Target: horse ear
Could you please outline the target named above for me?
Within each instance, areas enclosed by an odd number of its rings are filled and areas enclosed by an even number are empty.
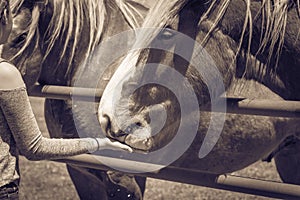
[[[1,5],[0,16],[0,44],[3,44],[7,42],[12,29],[12,17],[9,2],[7,1],[0,1]]]
[[[196,12],[198,11],[196,10],[206,10],[210,4],[211,1],[205,0],[189,0],[186,5],[186,7],[188,7]]]
[[[190,11],[194,13],[196,19],[202,16],[207,10],[211,4],[211,1],[207,0],[189,0],[183,7],[182,11]]]
[[[133,0],[129,0],[128,3],[129,3],[137,9],[138,9],[138,10],[143,16],[147,16],[146,15],[148,12],[151,6],[152,5],[149,5],[146,1],[145,4],[141,4],[139,1]]]
[[[24,2],[36,4],[34,3],[41,3],[39,2],[44,3],[45,3],[45,0],[24,0]]]
[[[40,11],[44,10],[49,1],[50,0],[24,0],[24,5],[27,5],[27,7],[32,8],[35,6],[38,6]]]
[[[8,0],[0,0],[0,11],[2,14],[2,11],[6,8],[8,4]]]
[[[0,21],[1,25],[7,25],[12,22],[10,20],[11,18],[11,14],[9,2],[8,0],[0,0]],[[1,28],[3,28],[2,26]]]
[[[9,1],[7,0],[0,0],[0,20],[2,18],[5,13],[5,10],[7,10],[9,6]]]

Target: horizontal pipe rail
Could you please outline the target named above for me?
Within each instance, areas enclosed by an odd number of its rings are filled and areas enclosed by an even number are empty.
[[[300,186],[277,182],[254,179],[229,175],[218,175],[200,171],[170,166],[162,168],[156,172],[138,173],[134,173],[134,175],[159,179],[184,183],[207,187],[212,188],[244,193],[248,194],[257,195],[273,198],[290,199],[300,199]],[[130,172],[133,168],[138,168],[145,171],[150,168],[157,168],[156,164],[145,163],[134,161],[124,160],[122,159],[88,154],[85,154],[57,160],[56,161],[78,166],[102,170],[112,170],[119,169],[116,171]],[[102,159],[104,163],[109,165],[110,167],[103,164]]]
[[[100,101],[103,91],[97,88],[92,88],[72,87],[66,86],[46,85],[35,85],[30,89],[29,94],[30,96],[41,97],[52,99],[62,100],[66,100],[74,98],[74,99],[84,101]]]
[[[282,117],[300,117],[300,101],[268,100],[251,100],[243,98],[227,98],[227,113],[241,114],[252,115],[273,116]],[[82,88],[78,87],[58,86],[47,85],[43,86],[37,85],[28,93],[32,96],[49,98],[54,99],[58,99],[65,100],[74,98],[74,100],[98,102],[100,100],[103,90],[94,88]],[[207,107],[201,109],[204,111],[209,111],[211,108]]]
[[[291,199],[300,199],[300,186],[276,182],[226,175],[218,175],[200,171],[171,166],[167,166],[156,172],[141,173],[133,174],[135,175],[184,183],[237,192],[274,198]],[[285,117],[300,117],[300,102],[294,101],[251,100],[242,98],[227,98],[227,113],[246,114]],[[37,85],[28,93],[32,96],[63,100],[68,100],[72,99],[83,101],[96,102],[100,100],[103,90],[99,89],[61,86],[55,86],[47,85],[43,86]],[[116,158],[111,158],[105,157],[106,161],[109,160],[109,167],[99,161],[104,159],[104,157],[87,154],[64,158],[56,161],[66,163],[73,165],[102,170],[113,170],[126,171],[138,168],[144,170],[150,166],[158,167],[153,164],[124,160]]]

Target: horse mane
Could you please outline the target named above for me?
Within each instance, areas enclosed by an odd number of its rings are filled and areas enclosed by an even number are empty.
[[[246,4],[246,10],[244,23],[239,41],[238,47],[234,61],[235,61],[242,48],[245,48],[246,55],[246,66],[251,55],[250,53],[251,43],[252,43],[254,19],[259,16],[253,17],[251,11],[251,2],[261,2],[260,15],[262,19],[260,45],[258,50],[254,56],[264,53],[267,54],[266,65],[270,64],[274,66],[269,67],[271,71],[277,67],[281,52],[283,47],[286,28],[288,11],[292,8],[296,8],[300,19],[300,0],[246,0],[240,2]],[[223,18],[232,0],[205,0],[201,1],[193,0],[182,0],[170,1],[158,0],[150,10],[141,28],[154,27],[158,29],[147,32],[143,32],[137,39],[136,44],[140,44],[137,46],[147,46],[159,33],[159,29],[165,27],[172,22],[174,18],[185,5],[189,3],[201,3],[208,7],[200,19],[198,26],[200,27],[202,22],[205,20],[212,20],[212,25],[202,42],[203,45],[210,37],[212,32],[216,30],[219,24]],[[138,62],[138,55],[141,51],[127,55],[122,64],[124,66],[131,66],[133,64]],[[214,19],[210,18],[212,12],[218,13]],[[270,62],[275,59],[275,64]],[[246,40],[247,44],[245,46],[244,44]]]
[[[266,63],[268,66],[271,62],[271,59],[275,59],[275,64],[271,63],[274,65],[270,70],[275,69],[278,65],[279,60],[283,46],[287,22],[287,18],[288,12],[291,8],[296,8],[299,19],[300,19],[300,0],[245,0],[244,2],[246,5],[246,10],[243,29],[242,30],[238,48],[236,53],[236,57],[240,51],[245,40],[246,35],[248,35],[246,50],[247,57],[246,66],[247,66],[250,55],[250,49],[252,40],[253,28],[253,19],[257,18],[259,14],[261,18],[261,33],[260,44],[257,51],[255,55],[256,56],[263,53],[268,53]],[[215,0],[211,3],[210,7],[199,22],[199,26],[202,21],[209,18],[210,13],[214,11],[218,13],[213,24],[204,41],[206,41],[222,19],[226,11],[230,4],[231,0],[225,0],[221,1]],[[261,6],[260,11],[256,17],[252,17],[251,8],[251,1],[261,2]],[[222,4],[217,11],[215,9],[218,4]],[[300,34],[300,27],[299,32]]]
[[[53,0],[51,4],[53,11],[50,22],[43,39],[47,38],[47,41],[42,41],[48,45],[43,58],[44,61],[51,52],[56,41],[62,41],[63,45],[60,49],[59,55],[60,55],[58,63],[55,69],[56,71],[63,59],[66,56],[67,48],[70,53],[68,55],[68,67],[65,75],[67,76],[71,69],[71,64],[75,54],[76,48],[80,42],[80,36],[83,34],[89,33],[89,37],[85,55],[85,60],[99,43],[106,28],[108,26],[107,21],[107,6],[116,6],[120,11],[131,28],[136,28],[139,23],[137,19],[142,16],[131,4],[131,2],[127,0],[119,0],[112,2],[108,0],[69,0],[57,1]],[[38,48],[40,40],[39,25],[40,17],[43,17],[43,13],[49,5],[50,1],[46,0],[42,8],[40,3],[34,3],[31,9],[32,11],[31,23],[28,29],[27,37],[23,47],[13,59],[17,57],[22,57],[22,59],[30,58],[33,53],[33,47]],[[13,12],[17,14],[27,2],[24,0],[15,0],[12,6]],[[22,65],[21,72],[25,72],[27,67]],[[89,28],[89,30],[83,29],[83,26]]]
[[[246,7],[245,19],[241,22],[244,23],[239,39],[235,55],[232,60],[232,64],[234,64],[239,53],[246,53],[246,68],[251,62],[247,60],[267,52],[268,62],[275,57],[276,61],[275,66],[270,63],[266,63],[267,69],[271,72],[275,72],[283,46],[285,34],[285,28],[287,24],[287,17],[289,9],[296,7],[299,15],[299,0],[293,4],[291,1],[271,0],[256,0],[262,3],[261,4],[260,13],[263,20],[262,21],[261,40],[256,55],[250,52],[253,28],[256,25],[253,19],[250,7],[255,0],[241,0],[240,3],[245,3]],[[135,51],[130,51],[125,57],[118,68],[115,75],[112,77],[111,82],[118,82],[122,75],[117,74],[124,72],[135,71],[135,75],[131,77],[127,76],[122,78],[122,81],[127,81],[132,84],[141,78],[139,72],[145,71],[142,69],[135,70],[131,68],[138,66],[143,68],[149,52],[147,48],[156,36],[160,33],[161,29],[169,25],[180,12],[183,9],[190,3],[199,3],[199,0],[179,0],[173,1],[157,0],[154,6],[151,7],[146,17],[142,26],[146,30],[137,35],[133,49]],[[209,40],[213,31],[218,30],[218,26],[223,18],[232,0],[203,0],[202,4],[207,7],[198,23],[198,28],[201,29],[201,24],[204,20],[208,20],[212,24],[207,31],[202,43],[205,45],[205,40]],[[193,79],[193,72],[190,71],[191,74],[187,74],[187,76],[193,85],[197,86],[202,84],[197,79]],[[259,68],[258,73],[258,78],[262,77],[266,72]],[[248,86],[243,83],[239,90],[241,90]],[[106,89],[109,91],[114,90],[108,85]],[[215,78],[208,76],[204,77],[208,80]],[[212,17],[211,14],[213,12],[218,15]],[[150,27],[155,27],[155,29],[146,29]],[[139,47],[145,47],[146,49],[139,49]],[[200,93],[196,95],[202,95]]]
[[[80,42],[79,38],[81,34],[89,33],[89,40],[86,52],[86,58],[92,52],[102,39],[103,33],[107,26],[107,6],[114,4],[120,10],[128,24],[134,29],[139,26],[139,21],[137,16],[142,16],[134,7],[131,0],[118,0],[114,1],[104,0],[69,0],[57,1],[53,0],[53,15],[46,33],[48,35],[46,43],[48,47],[44,56],[44,61],[51,52],[55,41],[63,41],[64,45],[60,49],[60,56],[59,61],[56,67],[57,68],[65,55],[67,49],[71,52],[68,56],[68,69],[66,75],[71,69],[71,63],[74,58],[76,48]],[[277,57],[276,64],[278,60],[283,45],[288,11],[295,4],[300,18],[300,0],[259,0],[261,3],[262,25],[263,32],[260,47],[257,53],[258,54],[268,49],[270,61],[275,50]],[[138,36],[136,43],[141,43],[146,47],[159,32],[157,30],[164,27],[170,23],[179,12],[187,3],[196,2],[195,0],[176,0],[172,1],[158,0],[151,8],[143,23],[142,28],[153,27],[159,28],[154,32],[149,31],[145,34]],[[33,53],[33,49],[38,47],[40,39],[39,30],[39,20],[42,15],[40,3],[35,3],[32,8],[32,17],[25,43],[23,47],[15,57],[22,57],[22,59],[30,58]],[[202,21],[210,17],[211,12],[216,12],[216,6],[220,4],[218,14],[214,21],[213,25],[204,40],[210,37],[210,33],[216,29],[219,23],[226,12],[231,0],[204,0],[199,3],[211,5],[203,15],[199,23],[199,27]],[[249,38],[247,51],[250,56],[250,49],[252,36],[253,26],[252,16],[250,8],[251,0],[245,0],[246,6],[247,7],[242,34],[240,40],[238,51],[242,48],[242,44],[247,34]],[[15,14],[21,9],[26,0],[14,0],[12,5],[13,11]],[[137,62],[138,58],[137,54],[133,55],[127,55],[122,64],[128,66],[128,62]],[[88,19],[84,23],[88,23],[89,30],[83,30],[83,19],[88,14]],[[25,71],[25,65],[21,71]]]

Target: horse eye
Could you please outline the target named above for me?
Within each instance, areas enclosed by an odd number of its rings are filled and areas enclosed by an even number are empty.
[[[21,34],[12,41],[12,45],[14,48],[18,48],[23,45],[27,37],[27,33],[23,33]]]
[[[159,35],[159,39],[162,40],[168,40],[172,38],[173,38],[174,34],[175,35],[174,31],[170,30],[172,29],[166,28],[164,29],[163,29]]]

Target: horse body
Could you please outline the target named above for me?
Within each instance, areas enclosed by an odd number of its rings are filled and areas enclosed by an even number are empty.
[[[160,1],[148,14],[143,27],[157,27],[160,31],[155,30],[147,36],[137,38],[137,45],[152,49],[148,51],[138,51],[127,56],[114,75],[104,91],[99,108],[99,120],[107,136],[125,143],[140,150],[149,151],[156,151],[172,143],[179,145],[183,145],[188,141],[174,142],[178,128],[182,122],[184,127],[195,126],[197,122],[196,118],[200,117],[197,135],[185,153],[172,164],[178,166],[202,170],[217,174],[230,172],[241,169],[258,160],[267,156],[283,142],[288,137],[292,134],[296,143],[299,129],[297,120],[280,118],[227,114],[221,134],[210,153],[204,157],[199,157],[198,153],[205,140],[210,124],[213,120],[210,113],[200,112],[200,116],[191,112],[183,117],[175,95],[159,83],[153,83],[161,77],[166,80],[174,75],[159,68],[161,64],[174,68],[189,80],[197,96],[200,108],[222,94],[216,85],[215,95],[211,93],[202,80],[208,79],[209,83],[214,84],[214,75],[205,77],[199,74],[195,66],[186,61],[173,53],[176,48],[184,45],[172,30],[177,30],[187,35],[204,46],[205,51],[212,57],[218,70],[221,74],[227,95],[236,95],[248,98],[287,99],[298,99],[299,60],[295,54],[299,52],[299,41],[296,37],[298,29],[292,23],[299,24],[296,9],[282,11],[287,17],[287,25],[277,32],[286,30],[286,34],[273,38],[275,40],[286,39],[287,43],[283,43],[282,53],[277,62],[277,49],[281,49],[280,42],[273,44],[274,55],[272,45],[273,41],[268,40],[265,46],[260,45],[264,35],[262,21],[266,16],[261,17],[263,8],[261,2],[252,1],[248,4],[238,0],[232,1],[217,2],[213,7],[205,8],[206,4],[201,1],[187,1],[166,2]],[[161,121],[154,118],[159,118],[159,114],[151,119],[151,111],[160,107],[161,116],[165,111],[167,120],[158,134],[149,127],[152,121]],[[172,155],[172,151],[177,151],[176,146],[174,148],[149,161],[160,163]],[[185,49],[192,59],[195,51],[200,50],[191,45]],[[250,28],[243,28],[247,12],[252,21],[245,22],[251,24]],[[155,48],[157,43],[163,43],[166,47],[165,51]],[[185,85],[176,89],[184,93],[190,87]],[[199,65],[210,66],[203,57],[204,61],[199,60]],[[137,135],[141,132],[151,132],[147,135]],[[294,154],[294,159],[299,158],[299,154]],[[252,39],[251,43],[246,35],[250,35]],[[123,88],[118,97],[116,92]],[[187,130],[186,136],[193,137]],[[270,88],[273,92],[265,88],[262,84]],[[159,78],[149,79],[151,75]],[[297,168],[296,163],[290,168]],[[225,4],[226,12],[222,13]],[[204,19],[200,20],[203,15],[207,15]],[[289,178],[282,176],[287,182]],[[157,65],[148,65],[155,62]],[[142,86],[135,90],[137,85]],[[262,95],[258,96],[259,89]],[[217,127],[219,122],[214,122]],[[126,131],[129,127],[131,132]],[[159,29],[166,27],[170,29]],[[285,173],[281,170],[281,175]],[[177,5],[181,3],[181,7]]]
[[[259,54],[258,50],[261,44],[263,31],[261,7],[261,2],[252,2],[250,7],[253,19],[253,35],[251,47],[251,55],[258,55],[254,58],[259,61],[266,68],[266,72],[262,75],[260,71],[247,71],[245,74],[247,79],[253,79],[265,85],[284,99],[293,100],[299,100],[299,85],[298,87],[299,67],[300,61],[298,56],[299,52],[299,27],[299,16],[296,9],[291,9],[281,15],[286,15],[286,23],[285,28],[282,33],[278,33],[278,37],[283,37],[284,42],[280,56],[275,51],[271,58],[267,57],[271,50],[266,47],[265,52]],[[242,30],[238,28],[243,26],[246,13],[246,6],[239,6],[242,4],[239,0],[235,0],[230,3],[227,11],[224,15],[224,17],[220,22],[219,27],[224,33],[237,42],[240,40]],[[239,63],[238,70],[246,70],[244,69],[239,69],[244,67],[246,63]],[[276,66],[276,59],[279,58],[278,64]],[[248,69],[253,70],[253,66]],[[275,42],[277,38],[273,38]],[[279,23],[279,20],[275,23]],[[270,45],[269,41],[268,45]]]
[[[38,5],[33,2],[14,1],[15,9],[14,26],[13,31],[7,44],[3,46],[2,55],[4,58],[9,59],[17,66],[22,73],[28,89],[38,81],[41,84],[61,85],[70,86],[74,84],[83,71],[83,76],[88,76],[96,81],[95,71],[103,65],[94,66],[84,70],[84,61],[93,47],[97,45],[103,39],[109,37],[122,31],[130,29],[130,24],[126,20],[117,4],[99,1],[81,1],[73,3],[70,1],[50,1],[44,5]],[[66,165],[79,195],[83,199],[106,199],[112,197],[125,198],[127,199],[134,198],[140,199],[145,186],[145,178],[137,178],[119,173],[113,172],[108,173],[97,170],[71,166]],[[96,105],[92,103],[73,102],[69,100],[62,101],[58,100],[46,99],[45,104],[45,118],[48,130],[51,137],[67,138],[82,137],[97,137],[101,136],[101,129],[95,117],[96,109],[91,112],[90,107]],[[95,82],[80,82],[75,86],[82,87],[95,87]],[[133,6],[142,13],[146,12],[147,8],[139,4],[132,1]],[[106,78],[112,75],[114,71],[113,66],[106,71]],[[104,88],[108,81],[103,80],[97,87]],[[99,10],[97,6],[102,5],[106,7]],[[85,16],[88,12],[91,16]],[[105,30],[101,29],[105,26]]]

